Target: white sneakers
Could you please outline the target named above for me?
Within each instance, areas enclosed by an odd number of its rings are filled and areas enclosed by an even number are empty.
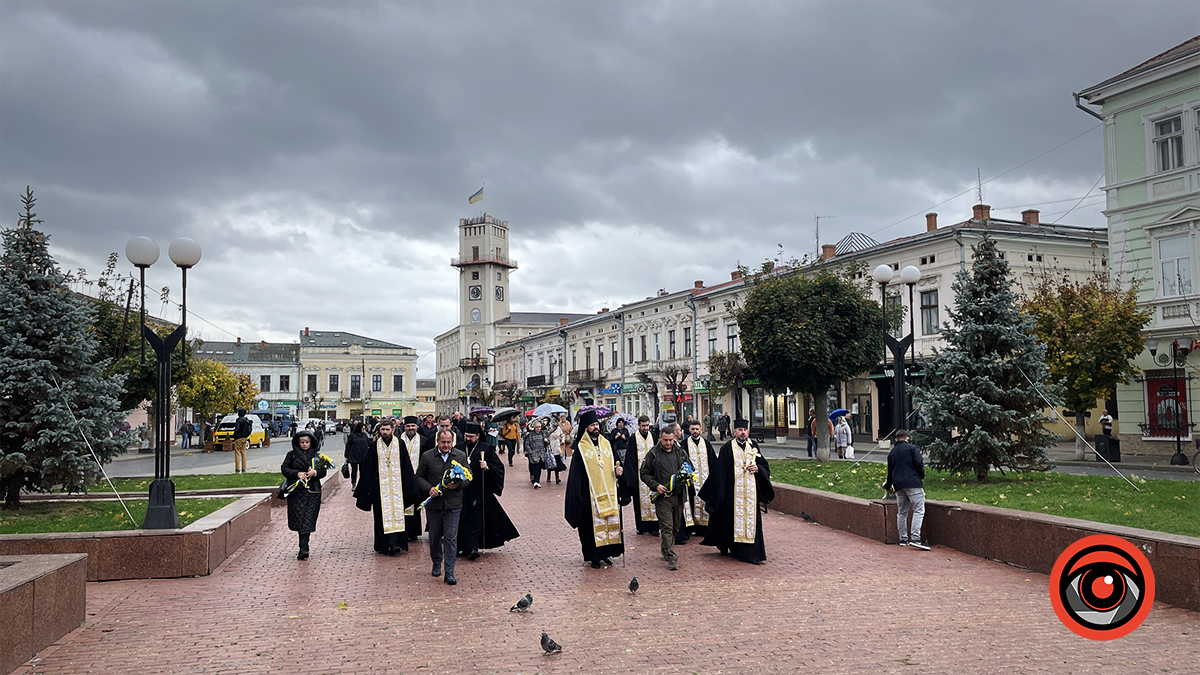
[[[541,487],[540,483],[536,482],[532,485],[535,489],[539,489]]]

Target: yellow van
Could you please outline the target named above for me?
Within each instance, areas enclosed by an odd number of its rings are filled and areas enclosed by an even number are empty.
[[[233,440],[233,433],[238,419],[236,414],[231,414],[223,417],[214,433],[214,442],[223,443]],[[265,441],[266,435],[265,429],[260,419],[256,416],[247,414],[247,418],[251,421],[252,429],[248,442],[251,447],[262,447]]]

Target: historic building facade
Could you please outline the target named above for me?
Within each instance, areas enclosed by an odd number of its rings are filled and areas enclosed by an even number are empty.
[[[338,419],[345,419],[362,415],[385,416],[404,416],[416,407],[416,352],[412,348],[343,331],[312,331],[306,327],[300,334],[299,350],[302,394],[301,402],[305,416]]]
[[[259,342],[245,343],[239,338],[233,342],[208,341],[199,344],[194,353],[195,358],[207,359],[224,363],[234,373],[247,375],[252,383],[260,390],[254,405],[257,410],[270,410],[275,415],[296,414],[298,407],[298,397],[300,369],[299,348],[297,344]]]

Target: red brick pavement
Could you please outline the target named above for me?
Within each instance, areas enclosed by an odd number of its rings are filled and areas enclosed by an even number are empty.
[[[308,562],[295,561],[295,535],[287,530],[284,509],[275,509],[271,523],[210,576],[190,579],[90,583],[86,624],[15,672],[20,673],[462,673],[735,673],[752,672],[885,673],[1200,673],[1200,614],[1158,604],[1133,634],[1109,643],[1078,638],[1057,621],[1047,597],[1048,577],[939,548],[929,553],[874,542],[772,512],[764,518],[769,561],[760,567],[737,563],[693,542],[679,548],[681,571],[669,573],[659,555],[657,539],[628,533],[627,565],[597,571],[583,565],[576,536],[562,518],[562,485],[536,490],[515,480],[502,500],[523,536],[475,562],[459,561],[456,588],[431,578],[427,544],[418,542],[407,555],[389,559],[371,553],[371,515],[356,510],[345,487],[324,506]],[[537,642],[543,629],[566,647],[561,655],[542,656]],[[528,590],[536,600],[529,614],[508,613],[508,608]],[[642,586],[632,598],[625,587],[635,574]]]

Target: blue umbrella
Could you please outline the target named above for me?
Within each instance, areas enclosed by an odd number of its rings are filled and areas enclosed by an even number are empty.
[[[838,409],[833,411],[829,414],[829,418],[832,422],[838,417],[850,414],[848,410],[843,408]]]

